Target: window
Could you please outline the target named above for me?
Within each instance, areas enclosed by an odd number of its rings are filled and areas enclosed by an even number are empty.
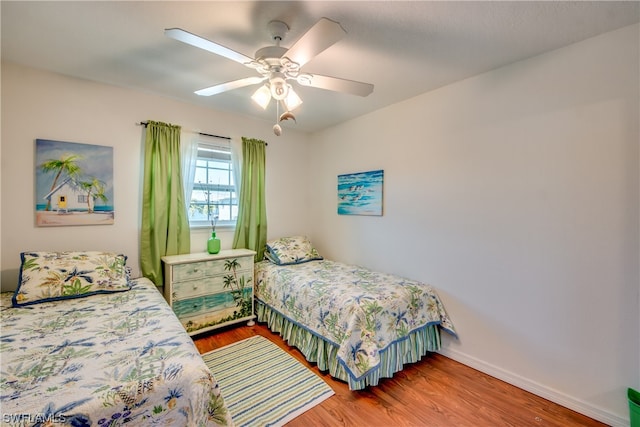
[[[188,213],[190,226],[210,226],[217,216],[217,226],[235,226],[238,212],[238,204],[232,162],[230,145],[215,145],[199,141],[191,198],[188,208]]]

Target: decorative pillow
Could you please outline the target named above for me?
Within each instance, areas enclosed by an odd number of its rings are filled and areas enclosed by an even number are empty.
[[[19,285],[13,296],[12,301],[14,307],[23,306],[64,299],[78,298],[96,294],[126,291],[132,287],[129,281],[129,271],[126,265],[127,256],[121,254],[93,251],[85,252],[21,252],[21,264],[19,276]]]
[[[275,256],[270,253],[268,248],[267,248],[264,253],[264,258],[269,261],[275,264],[278,264],[278,260]]]
[[[295,236],[291,237],[285,237],[273,240],[267,242],[266,246],[265,257],[274,264],[281,265],[298,264],[314,260],[322,260],[323,258],[313,246],[306,236]]]

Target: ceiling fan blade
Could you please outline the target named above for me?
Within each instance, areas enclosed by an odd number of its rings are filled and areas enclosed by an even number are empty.
[[[298,78],[298,83],[304,86],[308,86],[323,89],[334,91],[347,93],[359,96],[365,97],[372,93],[374,88],[373,84],[366,83],[350,80],[320,75],[316,74],[304,75],[304,78]]]
[[[198,95],[203,96],[209,96],[251,85],[260,83],[267,79],[264,77],[255,76],[228,82],[216,85],[196,91],[194,92]]]
[[[179,28],[171,28],[164,31],[165,35],[169,37],[182,42],[208,51],[227,58],[245,65],[247,65],[253,61],[253,59],[245,55],[191,33]]]
[[[326,18],[322,18],[299,39],[289,49],[283,56],[298,64],[301,67],[317,55],[343,38],[346,32],[339,23]]]

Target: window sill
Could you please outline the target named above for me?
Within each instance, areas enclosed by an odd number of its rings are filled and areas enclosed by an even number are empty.
[[[191,231],[202,232],[211,232],[211,226],[203,225],[194,225],[189,227]],[[216,228],[216,232],[225,232],[234,231],[235,229],[235,225],[217,225]]]

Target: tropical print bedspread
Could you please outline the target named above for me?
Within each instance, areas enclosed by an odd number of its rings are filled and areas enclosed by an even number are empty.
[[[354,380],[359,380],[379,365],[381,353],[391,344],[407,337],[412,332],[429,325],[436,325],[455,336],[455,330],[440,299],[431,286],[396,276],[327,260],[321,260],[292,265],[279,266],[267,261],[256,263],[256,298],[292,321],[339,347],[338,354],[339,361]]]
[[[1,306],[0,424],[18,426],[68,425],[101,427],[126,425],[149,426],[179,426],[232,425],[231,420],[215,380],[203,361],[191,339],[153,284],[146,279],[137,279],[129,291],[40,304],[27,307],[11,308],[11,294],[2,293]]]

